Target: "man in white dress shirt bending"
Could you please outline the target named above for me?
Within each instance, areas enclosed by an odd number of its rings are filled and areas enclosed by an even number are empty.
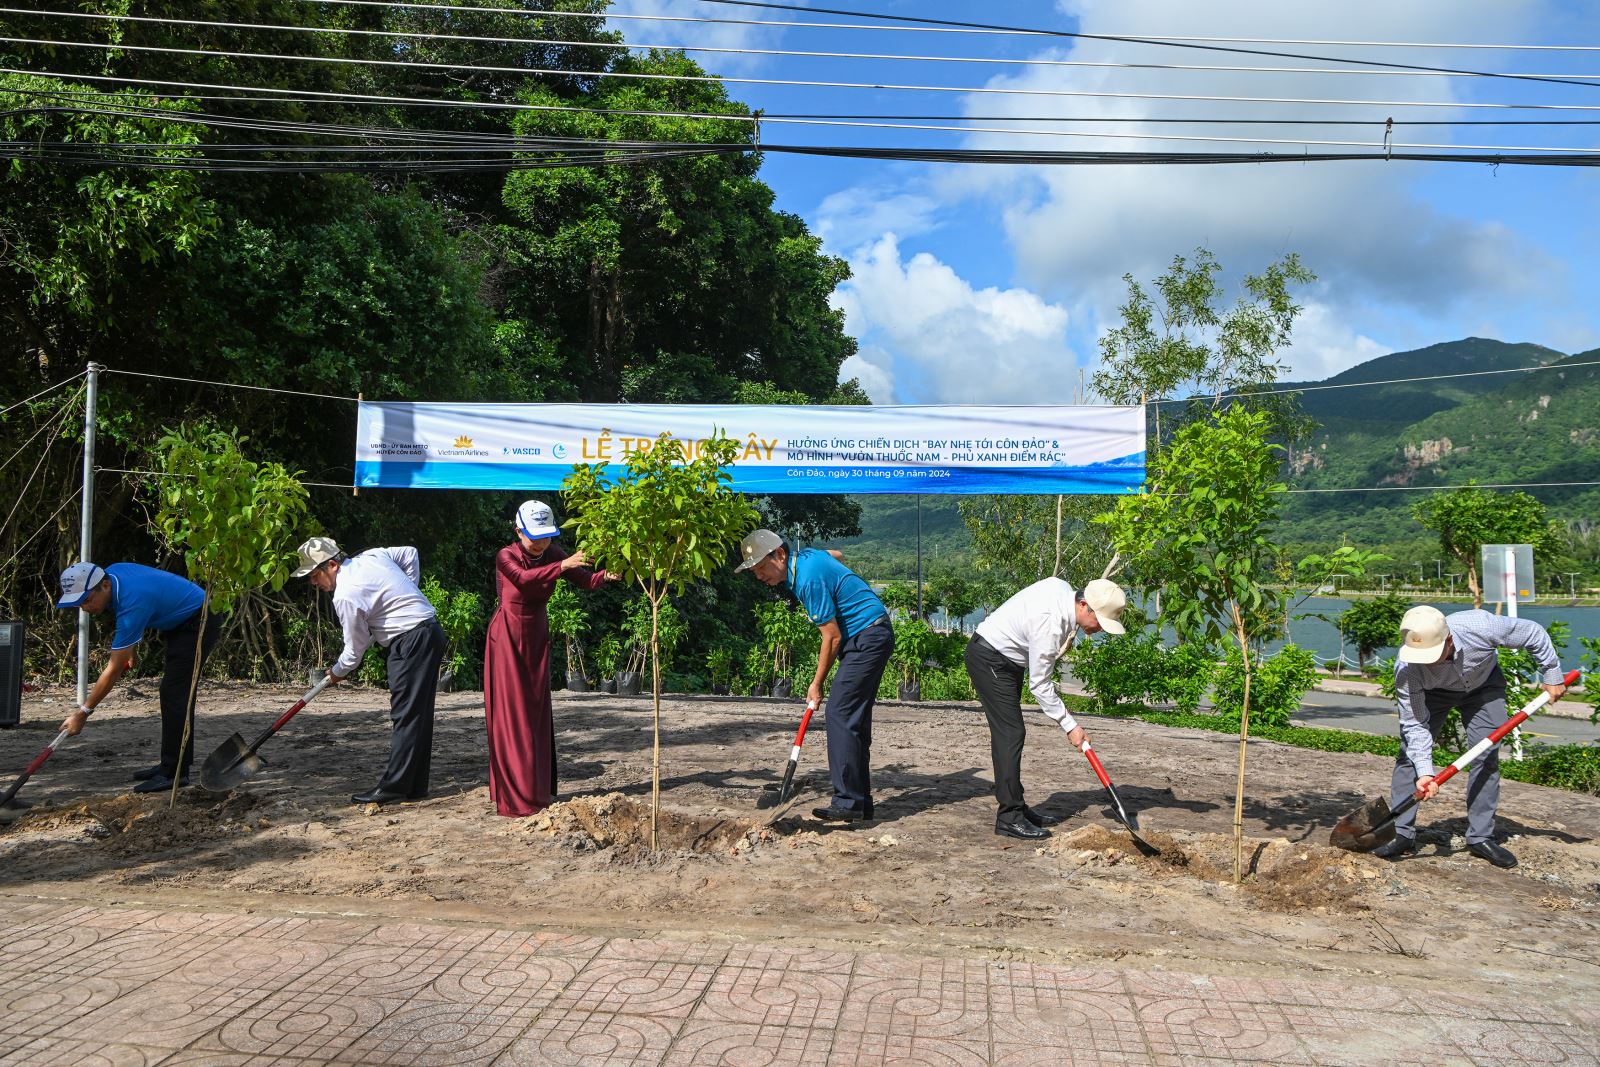
[[[358,669],[367,649],[374,643],[386,648],[393,731],[388,766],[374,790],[352,796],[353,804],[382,804],[423,798],[428,792],[438,672],[447,642],[433,607],[420,590],[420,560],[415,547],[373,548],[350,558],[332,539],[319,537],[309,540],[299,548],[301,565],[292,575],[309,578],[315,588],[333,594],[333,606],[343,628],[344,644],[339,658],[327,672],[334,685]]]
[[[1025,674],[1040,708],[1061,726],[1073,747],[1081,747],[1086,735],[1067,709],[1053,683],[1057,661],[1070,648],[1079,628],[1088,633],[1125,633],[1119,620],[1127,600],[1124,591],[1108,579],[1091,580],[1080,594],[1063,579],[1049,577],[1029,586],[1012,596],[978,626],[964,653],[968,672],[985,711],[990,731],[998,812],[995,834],[1029,840],[1049,837],[1047,827],[1061,821],[1030,809],[1024,802],[1020,769],[1025,730],[1021,707],[1021,690]]]

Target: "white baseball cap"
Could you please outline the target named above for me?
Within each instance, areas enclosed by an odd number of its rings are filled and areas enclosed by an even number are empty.
[[[71,565],[64,569],[60,576],[62,595],[56,606],[65,609],[78,607],[83,601],[107,576],[104,569],[94,564],[86,562],[79,562]]]
[[[1107,578],[1099,578],[1087,583],[1083,591],[1083,599],[1094,614],[1104,632],[1114,635],[1123,635],[1126,631],[1119,619],[1126,606],[1126,595],[1123,589]]]
[[[736,572],[743,572],[753,567],[779,548],[783,547],[783,542],[780,536],[771,530],[758,529],[745,536],[741,541],[740,552],[742,562],[735,568]]]
[[[297,578],[305,577],[318,567],[327,561],[340,558],[343,554],[340,548],[333,539],[325,537],[313,537],[299,547],[300,566],[291,572],[291,576]]]
[[[559,529],[555,524],[552,510],[548,504],[538,500],[527,500],[518,508],[515,523],[520,532],[531,540],[537,540],[558,537]]]
[[[1445,615],[1437,608],[1425,605],[1411,607],[1403,617],[1400,625],[1401,635],[1401,645],[1398,651],[1398,658],[1403,662],[1419,664],[1434,664],[1441,659],[1445,643],[1449,633]]]

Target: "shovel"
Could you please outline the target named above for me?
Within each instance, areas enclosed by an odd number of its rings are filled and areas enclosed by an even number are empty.
[[[804,737],[817,705],[808,701],[786,764],[780,784],[776,788],[776,797],[772,797],[773,787],[769,786],[765,787],[757,802],[757,809],[772,808],[780,809],[772,818],[776,818],[782,814],[793,794],[793,780],[798,764]]]
[[[1386,799],[1376,798],[1340,819],[1331,835],[1330,844],[1350,851],[1367,852],[1395,838],[1394,821],[1419,803],[1417,796],[1413,795],[1391,810]],[[1491,734],[1471,747],[1433,779],[1437,785],[1441,785],[1466,768],[1534,714],[1550,703],[1549,693],[1541,692]],[[1578,682],[1581,672],[1573,669],[1564,677],[1563,684],[1570,687]]]
[[[65,730],[61,730],[55,737],[35,758],[0,797],[0,822],[8,822],[20,815],[22,808],[27,807],[25,802],[13,802],[18,791],[48,759],[70,734]]]
[[[332,678],[325,676],[253,741],[247,746],[240,734],[236,732],[207,758],[200,770],[201,787],[212,792],[227,792],[255,776],[266,763],[257,753],[257,749],[327,687]]]
[[[1081,746],[1081,750],[1088,759],[1096,775],[1107,793],[1116,816],[1130,834],[1138,850],[1145,856],[1160,856],[1161,852],[1142,838],[1137,831],[1136,817],[1128,812],[1122,804],[1102,764],[1092,748],[1086,737]]]

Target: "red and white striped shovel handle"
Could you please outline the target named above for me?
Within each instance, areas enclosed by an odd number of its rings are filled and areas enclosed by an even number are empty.
[[[1447,768],[1435,776],[1433,782],[1440,786],[1456,774],[1470,766],[1473,762],[1528,719],[1551,702],[1548,692],[1541,692],[1518,712],[1490,734],[1464,752]],[[1564,675],[1563,684],[1569,687],[1577,683],[1581,675],[1581,671],[1573,670]]]

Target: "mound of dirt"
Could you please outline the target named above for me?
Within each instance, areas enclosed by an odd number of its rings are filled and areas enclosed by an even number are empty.
[[[235,792],[219,798],[214,794],[191,790],[179,793],[177,806],[169,810],[167,794],[127,795],[89,800],[65,807],[34,809],[11,825],[10,834],[47,833],[76,830],[100,841],[100,847],[126,853],[152,853],[194,844],[239,830],[260,828],[265,822],[247,816],[260,800],[251,793]]]
[[[1373,879],[1372,861],[1340,849],[1276,839],[1245,838],[1245,860],[1247,871],[1242,887],[1246,899],[1260,907],[1276,911],[1292,912],[1318,909],[1353,910],[1364,906],[1359,899],[1364,885]],[[1085,865],[1135,864],[1142,874],[1164,877],[1189,877],[1216,883],[1233,882],[1234,839],[1227,835],[1177,832],[1172,835],[1141,830],[1141,835],[1162,854],[1152,858],[1142,854],[1127,833],[1101,826],[1087,826],[1052,839],[1047,850]]]
[[[576,798],[553,805],[526,821],[530,832],[559,838],[577,851],[610,850],[617,856],[631,857],[652,852],[710,856],[739,855],[774,839],[771,831],[758,823],[735,819],[690,815],[664,808],[659,813],[656,848],[652,850],[650,805],[614,792],[601,796]]]

